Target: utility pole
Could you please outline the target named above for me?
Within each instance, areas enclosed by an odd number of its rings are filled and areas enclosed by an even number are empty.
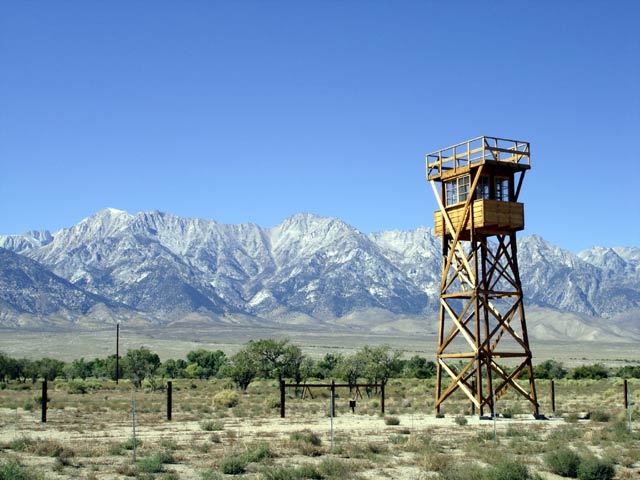
[[[118,321],[117,323],[116,336],[116,370],[115,374],[116,384],[120,383],[119,382],[119,327],[120,325]]]

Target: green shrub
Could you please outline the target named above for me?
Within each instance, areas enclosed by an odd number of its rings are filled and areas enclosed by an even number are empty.
[[[31,399],[34,405],[38,405],[41,406],[43,401],[42,395],[40,394],[34,394]],[[45,400],[46,400],[47,403],[51,402],[51,398],[48,394]]]
[[[581,480],[610,480],[614,478],[615,474],[615,469],[612,463],[604,461],[590,455],[589,457],[583,458],[578,468],[578,478]]]
[[[567,448],[559,448],[561,449],[553,450],[545,455],[544,460],[547,467],[552,472],[563,477],[576,478],[578,473],[578,468],[581,462],[579,455],[573,451]]]
[[[321,474],[315,466],[311,465],[302,465],[296,469],[296,473],[300,479],[321,480],[325,477]]]
[[[8,462],[0,464],[0,480],[34,480],[38,477],[25,467],[15,460],[9,460]]]
[[[455,423],[458,425],[463,426],[467,425],[468,422],[464,415],[457,415],[454,419]]]
[[[538,477],[533,477],[526,466],[516,461],[508,460],[504,460],[491,468],[486,472],[486,476],[492,480],[532,480]]]
[[[230,475],[238,475],[244,473],[248,464],[254,462],[259,462],[264,459],[271,457],[271,452],[268,445],[265,443],[260,443],[251,447],[245,452],[240,454],[234,453],[224,457],[220,463],[220,468],[223,473]]]
[[[321,446],[321,438],[317,434],[307,430],[299,432],[293,432],[290,436],[290,440],[296,442],[300,442],[309,444],[315,446]]]
[[[622,378],[640,378],[640,366],[627,365],[618,370],[615,376]]]
[[[20,451],[27,451],[33,446],[35,442],[31,439],[26,437],[20,437],[10,442],[8,446],[11,450]]]
[[[352,473],[354,470],[354,466],[349,462],[343,461],[339,459],[331,457],[332,458],[326,458],[319,464],[317,469],[323,478],[327,478],[344,479],[353,477]]]
[[[158,476],[159,480],[180,480],[180,477],[174,472],[169,472],[167,473],[166,473],[160,477],[159,478]]]
[[[97,390],[108,389],[108,387],[98,380],[86,380],[85,383],[86,387],[90,390]]]
[[[201,422],[200,426],[201,426],[202,430],[207,431],[220,431],[224,429],[223,425],[219,422],[214,421],[210,420],[205,421]]]
[[[502,417],[508,419],[513,418],[514,414],[514,409],[512,408],[506,408],[502,413]]]
[[[172,452],[168,450],[159,451],[156,455],[161,462],[163,463],[170,464],[175,463],[175,459],[173,456]]]
[[[265,400],[265,404],[267,408],[274,409],[278,409],[281,407],[280,398],[278,397],[270,397]]]
[[[538,438],[537,432],[527,429],[523,429],[521,426],[509,425],[508,424],[505,434],[508,437],[524,437],[531,440],[534,440]]]
[[[230,455],[223,458],[220,463],[220,469],[224,474],[231,475],[238,475],[243,474],[246,470],[247,464],[247,460],[241,455],[233,454],[235,455]]]
[[[594,421],[597,422],[603,422],[603,423],[607,422],[611,419],[611,415],[607,412],[602,410],[597,410],[593,412],[592,412],[589,418]]]
[[[409,439],[410,438],[404,435],[394,434],[389,437],[390,444],[391,443],[395,445],[401,445],[407,443]]]
[[[223,477],[217,472],[211,469],[208,469],[202,472],[201,471],[200,478],[202,480],[222,480]]]
[[[601,364],[590,365],[580,366],[573,369],[570,374],[569,378],[574,379],[602,379],[608,377],[608,370]]]
[[[238,393],[234,391],[230,390],[224,390],[213,396],[212,402],[215,407],[222,408],[231,408],[237,406],[239,403],[240,398]]]
[[[483,469],[475,465],[463,464],[456,463],[454,464],[450,464],[444,467],[438,474],[438,480],[488,480]]]
[[[562,363],[552,360],[547,360],[538,365],[534,366],[534,377],[537,379],[558,379],[563,378],[567,375],[567,370],[563,367]]]
[[[275,468],[269,469],[262,472],[261,478],[265,480],[297,480],[301,478],[293,469],[285,467],[277,467]]]
[[[170,451],[178,449],[178,445],[176,441],[172,439],[168,438],[162,438],[160,442],[160,446]]]
[[[163,463],[162,458],[160,454],[154,454],[150,456],[145,458],[144,458],[137,463],[137,468],[139,472],[146,473],[158,473],[163,471]]]
[[[269,446],[265,443],[259,443],[251,448],[243,455],[247,462],[259,462],[264,459],[272,456]]]
[[[121,448],[127,450],[133,450],[134,445],[133,438],[129,438],[129,439],[121,443]],[[136,438],[135,443],[136,450],[137,449],[141,447],[143,443],[141,439]]]
[[[263,471],[261,478],[268,480],[301,480],[305,479],[320,480],[324,478],[313,465],[304,465],[298,468],[282,467],[276,467]]]
[[[67,384],[67,393],[72,394],[86,394],[88,390],[88,385],[84,381],[80,380],[70,380]]]
[[[392,416],[386,416],[384,419],[385,424],[394,426],[400,424],[400,420],[398,417]]]

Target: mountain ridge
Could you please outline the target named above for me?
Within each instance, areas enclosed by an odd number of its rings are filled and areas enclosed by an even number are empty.
[[[21,235],[0,235],[0,247],[34,261],[75,288],[104,299],[102,305],[162,323],[174,321],[195,312],[215,318],[239,318],[278,323],[324,323],[344,325],[348,318],[365,329],[366,318],[379,318],[386,313],[399,326],[411,323],[408,319],[432,318],[437,309],[441,262],[440,241],[427,226],[407,231],[392,230],[366,234],[337,218],[301,213],[289,217],[273,227],[263,228],[251,223],[234,225],[196,218],[185,218],[158,211],[130,213],[111,208],[104,209],[72,226],[53,233],[35,230]],[[640,309],[640,249],[636,247],[593,247],[575,255],[548,242],[535,234],[518,238],[519,262],[526,304],[550,311],[582,316],[586,325],[592,317],[611,319],[611,331],[616,337],[622,327],[614,324],[617,318],[624,318],[624,330],[635,336],[638,325],[630,313]],[[5,316],[18,313],[43,314],[37,311],[28,312],[4,300]]]

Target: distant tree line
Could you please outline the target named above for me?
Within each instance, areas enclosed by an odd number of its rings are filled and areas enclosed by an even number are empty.
[[[226,378],[232,380],[238,389],[245,390],[254,379],[288,380],[295,383],[303,383],[311,379],[323,380],[336,379],[354,385],[360,380],[376,384],[385,383],[391,378],[409,378],[428,379],[436,376],[436,363],[418,355],[406,359],[401,359],[401,352],[388,346],[371,347],[366,345],[352,355],[328,353],[317,361],[302,353],[301,348],[285,340],[262,339],[248,342],[240,351],[230,356],[219,350],[213,351],[201,349],[190,351],[184,359],[169,359],[162,363],[157,354],[144,347],[130,350],[119,360],[118,378],[127,378],[139,389],[145,381],[152,390],[163,384],[164,380],[181,378],[194,379]],[[10,357],[0,352],[0,381],[35,382],[40,379],[85,380],[91,378],[116,380],[116,355],[86,361],[82,358],[68,362],[47,358],[36,360]],[[598,379],[610,377],[640,378],[640,366],[627,366],[617,369],[609,369],[600,364],[586,365],[567,370],[559,361],[547,360],[534,367],[534,377],[540,379]]]

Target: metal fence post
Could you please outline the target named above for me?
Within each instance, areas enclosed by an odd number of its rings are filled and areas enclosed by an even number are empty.
[[[133,391],[132,393],[132,398],[131,402],[132,410],[132,445],[133,461],[134,465],[136,461],[136,417],[135,413],[136,409],[135,402],[135,397]]]

